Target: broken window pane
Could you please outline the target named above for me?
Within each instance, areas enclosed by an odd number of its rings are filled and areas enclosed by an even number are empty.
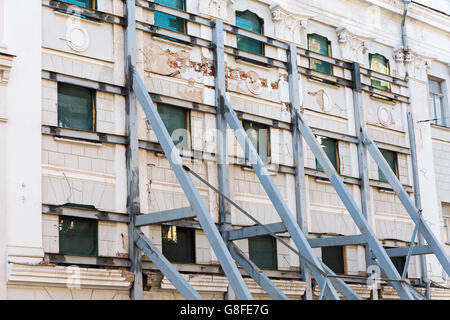
[[[175,226],[162,226],[162,253],[170,262],[175,263],[195,263],[195,229],[186,228]]]
[[[94,131],[95,127],[94,92],[90,89],[62,83],[58,83],[58,126],[60,127],[80,130],[89,131]]]
[[[335,169],[338,173],[340,172],[339,167],[339,158],[338,145],[338,141],[334,139],[320,136],[317,137],[317,138],[324,151],[333,165]],[[322,166],[320,164],[316,158],[316,170],[323,171],[324,171]]]

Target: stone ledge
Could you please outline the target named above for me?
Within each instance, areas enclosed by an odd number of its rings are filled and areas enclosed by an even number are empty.
[[[126,274],[119,270],[96,269],[73,267],[51,266],[34,266],[11,264],[7,279],[8,286],[15,285],[64,287],[86,289],[106,289],[129,290],[133,280]]]
[[[369,299],[371,295],[371,287],[370,287],[366,285],[353,284],[349,284],[349,287],[358,295],[363,299]],[[315,297],[320,297],[320,289],[317,285],[314,289],[313,293]],[[338,291],[339,296],[342,300],[345,297]]]
[[[450,289],[438,288],[431,288],[431,300],[450,300]],[[384,286],[381,291],[381,299],[391,300],[393,299],[397,300],[401,298],[399,296],[395,289],[389,286]],[[425,289],[423,288],[417,288],[417,289],[421,294],[425,295]]]

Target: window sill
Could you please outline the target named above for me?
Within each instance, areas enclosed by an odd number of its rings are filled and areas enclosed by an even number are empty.
[[[69,139],[68,138],[54,137],[54,140],[58,141],[67,142],[75,143],[85,145],[100,147],[102,146],[102,143],[92,142],[87,141],[83,140]]]

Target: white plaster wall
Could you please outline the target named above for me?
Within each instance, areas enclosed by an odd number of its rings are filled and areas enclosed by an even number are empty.
[[[41,187],[40,147],[41,143],[41,112],[40,108],[41,92],[41,3],[36,1],[18,0],[5,2],[6,15],[5,20],[6,29],[5,37],[9,50],[16,55],[14,71],[11,75],[8,89],[9,99],[9,114],[6,150],[7,160],[7,198],[8,252],[9,258],[24,261],[40,261],[43,255],[42,246]]]

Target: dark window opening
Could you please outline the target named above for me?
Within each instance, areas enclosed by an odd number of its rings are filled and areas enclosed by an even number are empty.
[[[91,256],[98,256],[98,224],[97,220],[73,217],[59,216],[59,251],[61,254]]]
[[[157,108],[158,112],[172,139],[176,147],[186,149],[190,149],[191,144],[190,129],[190,113],[188,109],[183,108],[175,106],[164,104],[158,103]]]
[[[270,158],[270,138],[269,127],[266,125],[250,121],[242,121],[243,127],[256,150],[257,150],[258,154],[263,162],[268,162]],[[249,150],[245,150],[245,155],[247,159],[249,156]]]
[[[328,158],[333,165],[335,169],[338,173],[340,172],[339,163],[339,158],[338,141],[334,139],[326,137],[318,136],[317,138],[323,150],[326,154]],[[316,170],[320,171],[324,171],[322,166],[320,164],[316,158]]]
[[[396,176],[398,177],[398,166],[397,153],[389,150],[381,149],[380,150],[380,151],[383,156]],[[379,180],[384,182],[388,182],[387,179],[383,173],[380,168],[378,168]]]
[[[332,247],[322,247],[322,261],[333,271],[337,274],[345,274],[344,255],[344,248],[341,246],[334,246]]]
[[[95,109],[95,94],[93,90],[86,88],[62,83],[58,83],[58,127],[73,129],[87,131],[95,131],[96,114]]]
[[[261,237],[249,238],[249,256],[252,262],[256,264],[260,269],[267,270],[273,270],[277,269],[277,256],[276,241],[272,236],[268,236]]]
[[[162,253],[170,262],[175,263],[195,263],[195,229],[186,228],[175,226],[162,226]]]

